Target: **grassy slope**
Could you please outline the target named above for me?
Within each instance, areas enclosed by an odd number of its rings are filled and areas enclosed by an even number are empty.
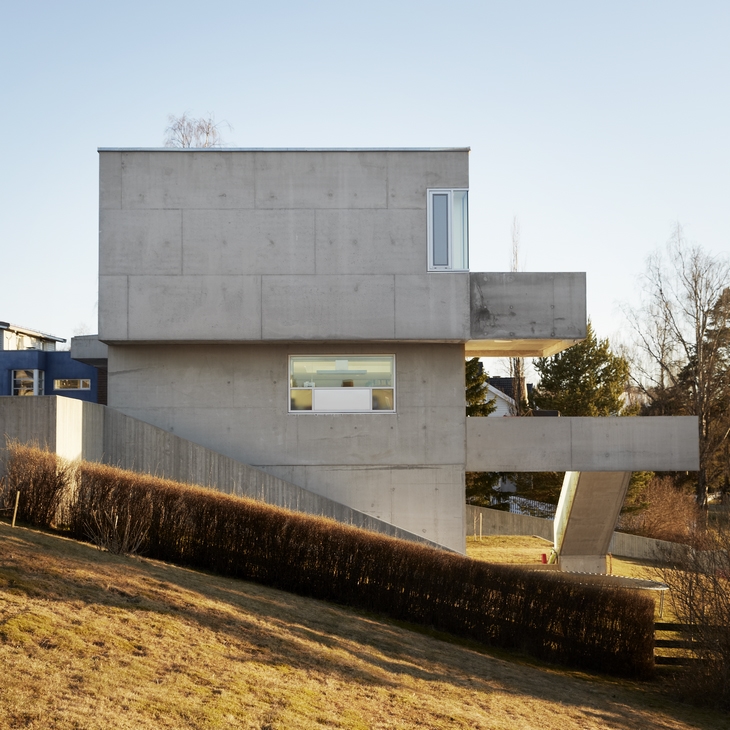
[[[639,685],[542,667],[419,633],[356,612],[244,582],[220,578],[156,562],[112,556],[80,543],[0,524],[0,727],[59,728],[384,728],[533,728],[563,730],[595,728],[725,728],[726,718],[669,702],[651,685]]]

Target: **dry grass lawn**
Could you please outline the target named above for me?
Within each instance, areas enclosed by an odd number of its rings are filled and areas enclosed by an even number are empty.
[[[5,728],[288,728],[538,728],[542,730],[727,728],[726,718],[671,702],[654,683],[637,684],[556,669],[414,631],[354,611],[240,581],[216,577],[148,560],[113,556],[92,547],[1,522],[0,535],[0,727]]]

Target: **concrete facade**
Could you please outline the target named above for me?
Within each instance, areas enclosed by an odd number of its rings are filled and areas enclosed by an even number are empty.
[[[451,270],[435,270],[435,196],[451,205],[469,188],[468,149],[376,150],[100,150],[100,158],[99,336],[72,346],[84,362],[108,360],[108,404],[119,412],[313,493],[458,551],[465,550],[464,477],[465,469],[519,471],[547,468],[539,458],[503,467],[517,444],[535,438],[536,449],[547,458],[557,447],[570,469],[634,469],[613,466],[612,445],[625,437],[624,425],[577,433],[533,432],[530,418],[518,427],[518,433],[482,432],[475,421],[507,422],[514,419],[465,419],[464,356],[552,355],[582,339],[586,334],[585,275],[580,273],[473,273],[460,263]],[[346,364],[349,358],[384,356],[394,362],[393,378],[384,397],[392,410],[381,410],[374,379],[346,393],[351,404],[372,396],[372,412],[315,412],[314,396],[335,397],[311,377],[296,385],[289,358],[321,356]],[[439,241],[448,248],[466,227],[462,208],[445,209]],[[290,385],[304,400],[303,411],[290,398]],[[345,375],[336,393],[356,383]],[[587,460],[573,459],[573,447],[588,454]]]
[[[99,341],[108,345],[109,405],[116,410],[446,546],[463,552],[465,435],[464,349],[505,350],[504,337],[541,355],[562,349],[585,336],[585,277],[581,274],[480,276],[464,270],[429,271],[429,190],[468,189],[468,149],[406,150],[100,150],[100,250]],[[395,408],[392,412],[336,413],[289,412],[289,356],[336,356],[388,355],[395,358]],[[89,358],[93,344],[84,342],[78,357]]]
[[[289,413],[288,356],[303,352],[296,345],[133,345],[109,348],[109,380],[114,408],[193,442],[206,445],[227,456],[260,469],[316,493],[455,549],[463,549],[464,469],[464,368],[463,345],[390,344],[388,351],[396,356],[396,412],[340,414]],[[380,353],[383,347],[369,342],[337,346],[342,353]],[[308,344],[307,354],[332,353],[330,345]]]
[[[104,342],[226,342],[406,340],[465,341],[470,338],[469,273],[428,274],[426,270],[427,237],[426,188],[468,187],[468,149],[432,151],[101,151],[99,335]]]

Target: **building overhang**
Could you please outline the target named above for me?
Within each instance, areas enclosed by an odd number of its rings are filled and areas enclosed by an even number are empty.
[[[586,309],[586,281],[584,272],[529,273],[525,272],[493,273],[474,272],[469,276],[470,298],[470,338],[465,344],[466,355],[472,357],[545,357],[553,355],[585,339],[587,322]]]
[[[96,367],[101,367],[106,368],[108,359],[108,348],[106,344],[100,341],[98,335],[90,335],[76,336],[71,339],[71,343],[70,354],[72,359]]]

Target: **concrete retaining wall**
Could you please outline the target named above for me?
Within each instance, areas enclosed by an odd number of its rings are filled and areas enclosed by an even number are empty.
[[[328,517],[337,521],[390,536],[439,547],[436,543],[324,497],[143,422],[103,406],[57,396],[39,397],[0,397],[0,474],[3,470],[6,438],[39,445],[72,460],[81,458],[215,489],[226,493],[253,498],[270,504],[305,513]]]
[[[467,505],[466,510],[466,528],[468,537],[480,536],[480,524],[483,535],[519,535],[538,536],[553,541],[553,520],[546,519],[524,515],[513,514],[499,510],[483,508]]]
[[[467,537],[479,536],[479,515],[481,515],[482,535],[533,535],[553,541],[553,520],[509,513],[497,510],[467,505],[466,512]],[[644,560],[671,559],[683,556],[687,549],[684,545],[615,531],[611,540],[608,552],[618,556]]]
[[[49,449],[70,460],[81,459],[101,461],[103,452],[103,406],[70,398],[55,396],[34,397],[0,397],[0,460],[3,460],[7,438]]]

